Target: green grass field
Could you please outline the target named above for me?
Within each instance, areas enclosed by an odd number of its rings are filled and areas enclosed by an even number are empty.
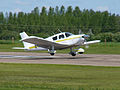
[[[36,64],[14,64],[0,63],[0,90],[120,90],[120,67],[105,67],[89,66],[69,65],[56,65]],[[97,43],[99,44],[89,45],[91,46],[87,49],[84,50],[86,50],[85,54],[120,54],[120,43],[105,43]],[[13,50],[12,47],[21,47],[23,46],[22,43],[18,42],[13,43],[13,44],[9,41],[0,41],[0,52],[22,52],[25,50]],[[67,50],[58,50],[58,53],[69,53],[69,49],[65,49]],[[36,51],[39,52],[48,52],[46,51]]]
[[[42,89],[47,90],[120,90],[120,67],[105,67],[87,66],[68,65],[56,65],[38,64],[5,64],[1,63],[0,66],[0,90],[44,90]]]
[[[106,43],[101,42],[103,43],[100,43],[89,45],[89,48],[87,49],[83,46],[81,47],[85,49],[85,54],[120,54],[120,43],[109,42],[105,44]],[[23,47],[22,42],[18,42],[18,41],[12,44],[11,41],[2,41],[2,44],[1,44],[0,45],[0,52],[24,52],[24,50],[13,50],[12,47]],[[57,53],[68,53],[71,51],[68,49],[64,49],[66,50],[57,50]],[[37,53],[46,52],[47,54],[47,51],[31,51],[34,52],[39,52]],[[1,42],[0,40],[0,44]]]
[[[117,43],[111,42],[106,43],[106,44],[102,42],[103,43],[99,43],[91,45],[90,46],[88,49],[84,49],[87,51],[84,53],[91,54],[120,54],[120,44],[118,41]]]

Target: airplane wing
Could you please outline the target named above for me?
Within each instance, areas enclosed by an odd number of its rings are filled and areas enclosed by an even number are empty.
[[[98,43],[101,41],[99,40],[96,40],[92,41],[84,42],[84,45],[86,45]]]
[[[59,43],[49,41],[42,38],[37,37],[33,36],[30,36],[30,37],[22,39],[21,41],[22,41],[34,44],[37,46],[49,49],[53,49],[52,48],[53,45],[55,50],[60,49],[64,49],[72,46],[68,45],[62,44],[57,44]]]

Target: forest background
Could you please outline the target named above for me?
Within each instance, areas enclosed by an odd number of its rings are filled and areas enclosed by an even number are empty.
[[[77,5],[73,10],[72,6],[70,6],[66,8],[63,6],[59,7],[57,6],[54,8],[50,7],[48,10],[44,7],[43,6],[40,12],[40,9],[38,7],[34,8],[30,13],[21,12],[17,13],[7,12],[6,13],[0,12],[0,40],[11,40],[13,37],[15,40],[19,40],[20,38],[19,33],[24,31],[29,35],[33,35],[45,38],[50,36],[54,34],[52,33],[58,33],[59,31],[60,30],[64,32],[70,32],[74,34],[78,34],[80,30],[82,34],[83,33],[92,35],[91,36],[90,39],[100,39],[101,41],[114,42],[119,42],[120,40],[120,16],[113,13],[109,13],[108,11],[100,12],[102,11],[95,11],[91,9],[89,10],[87,9],[81,10]],[[91,31],[93,32],[90,32]]]

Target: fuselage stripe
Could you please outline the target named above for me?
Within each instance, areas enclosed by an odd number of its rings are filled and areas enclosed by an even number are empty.
[[[75,38],[80,38],[80,36],[76,36],[78,37],[68,38],[60,40],[55,41],[57,42],[60,42],[68,40],[77,39]]]

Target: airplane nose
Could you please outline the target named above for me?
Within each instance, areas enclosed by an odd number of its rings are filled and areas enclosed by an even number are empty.
[[[83,35],[85,36],[82,36],[82,38],[89,38],[91,36],[87,35]]]
[[[78,45],[83,45],[84,43],[85,41],[86,43],[86,39],[91,36],[87,35],[82,35],[82,37],[80,36],[79,40],[77,42]]]
[[[79,41],[79,45],[83,45],[85,41],[85,38],[80,38]]]
[[[82,38],[82,41],[85,42],[86,41],[85,38]]]
[[[85,38],[81,37],[83,38],[80,38],[81,43],[82,42],[85,42]]]

